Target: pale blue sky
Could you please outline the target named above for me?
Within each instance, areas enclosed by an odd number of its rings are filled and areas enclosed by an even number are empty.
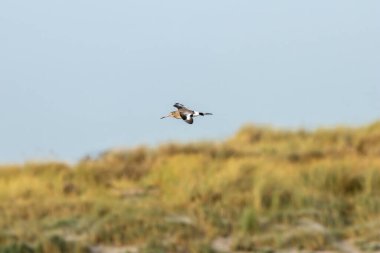
[[[155,145],[170,140],[188,141],[221,139],[229,137],[244,123],[269,124],[278,127],[309,127],[367,124],[380,118],[380,1],[321,0],[315,1],[228,1],[224,0],[206,1],[194,1],[59,0],[33,1],[1,0],[0,8],[0,163],[21,162],[31,159],[56,159],[74,161],[87,154],[93,154],[112,147],[129,147],[141,144]],[[213,112],[215,116],[195,119],[195,125],[188,125],[178,120],[159,120],[161,116],[172,110],[174,102],[180,102],[194,109]]]

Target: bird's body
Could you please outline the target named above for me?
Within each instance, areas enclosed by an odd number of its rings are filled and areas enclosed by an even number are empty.
[[[177,111],[173,111],[166,116],[161,117],[161,119],[168,117],[172,117],[178,119],[182,119],[189,124],[192,124],[193,122],[193,118],[197,116],[212,115],[212,113],[204,113],[191,110],[187,108],[183,105],[179,103],[172,105],[177,108]]]

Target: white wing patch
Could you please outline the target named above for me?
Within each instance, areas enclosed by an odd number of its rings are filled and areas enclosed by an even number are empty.
[[[193,116],[196,117],[194,116],[199,116],[200,114],[200,112],[194,111]]]
[[[186,118],[183,120],[189,124],[192,124],[193,123],[193,119],[192,114],[186,114]]]

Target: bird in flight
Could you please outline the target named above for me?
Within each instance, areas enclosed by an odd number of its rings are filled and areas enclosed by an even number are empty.
[[[212,115],[212,113],[205,113],[191,110],[187,108],[183,105],[179,103],[175,103],[173,106],[177,108],[177,111],[173,111],[171,112],[166,116],[161,117],[161,119],[165,118],[170,117],[183,120],[187,123],[189,124],[193,124],[193,118],[197,116]]]

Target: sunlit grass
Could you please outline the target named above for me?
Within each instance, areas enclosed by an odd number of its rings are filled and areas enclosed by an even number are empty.
[[[72,166],[61,163],[32,163],[0,167],[0,252],[87,252],[93,247],[99,246],[118,247],[136,247],[141,252],[216,252],[219,248],[214,245],[219,237],[231,242],[227,247],[231,250],[249,251],[282,249],[337,250],[344,241],[354,242],[353,246],[368,250],[379,242],[380,214],[380,122],[366,127],[354,129],[341,127],[333,129],[321,129],[314,131],[288,131],[247,125],[234,136],[224,142],[216,143],[167,144],[154,149],[142,147],[125,151],[109,151],[96,158],[83,160]]]

